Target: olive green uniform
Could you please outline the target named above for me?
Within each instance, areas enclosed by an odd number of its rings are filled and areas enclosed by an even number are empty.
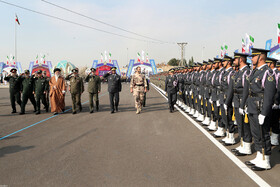
[[[38,77],[34,78],[34,89],[36,100],[36,107],[37,107],[36,109],[39,114],[40,112],[40,102],[41,100],[46,109],[47,112],[48,110],[48,105],[46,101],[46,95],[45,95],[47,91],[48,85],[48,80],[47,82],[46,78],[42,77]]]
[[[81,112],[82,108],[81,103],[81,94],[83,93],[84,89],[83,79],[82,78],[78,76],[74,76],[68,75],[65,79],[70,81],[70,90],[72,101],[72,111],[75,112],[76,112],[78,105],[79,107]]]
[[[12,108],[13,111],[11,112],[15,113],[16,111],[16,106],[15,102],[17,102],[20,106],[21,104],[21,97],[20,99],[21,93],[20,95],[21,84],[19,76],[14,76],[16,77],[10,76],[8,76],[3,79],[9,82],[9,84],[10,100]]]
[[[99,76],[95,75],[88,75],[85,80],[85,81],[88,82],[88,85],[89,99],[90,111],[93,111],[94,106],[93,102],[93,98],[95,100],[96,104],[96,109],[98,112],[99,108],[99,101],[98,92],[102,91],[101,90],[101,80]]]
[[[21,81],[21,86],[22,98],[21,109],[21,113],[24,114],[25,112],[25,107],[28,101],[28,99],[30,100],[34,108],[34,113],[36,110],[36,103],[33,92],[34,90],[34,78],[32,77],[20,77]]]

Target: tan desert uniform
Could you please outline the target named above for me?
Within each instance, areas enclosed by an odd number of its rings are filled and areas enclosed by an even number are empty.
[[[143,104],[144,98],[144,92],[146,87],[147,89],[147,82],[145,76],[141,74],[136,73],[131,77],[130,87],[133,88],[133,94],[135,101],[135,108],[141,110],[141,108]]]

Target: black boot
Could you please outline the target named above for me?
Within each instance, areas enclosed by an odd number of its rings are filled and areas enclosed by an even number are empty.
[[[10,113],[14,114],[12,113],[17,113],[16,110],[14,110]]]
[[[36,113],[36,115],[40,114],[40,110],[39,109]]]
[[[116,112],[120,111],[118,110],[118,106],[115,106]]]
[[[96,111],[99,111],[99,101],[96,101]]]
[[[46,112],[50,111],[49,110],[49,106],[48,105],[46,106],[45,107]]]

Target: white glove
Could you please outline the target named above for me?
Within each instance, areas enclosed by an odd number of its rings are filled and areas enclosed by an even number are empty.
[[[239,111],[240,115],[244,115],[244,110],[241,108],[239,108]]]
[[[227,110],[227,105],[225,104],[223,105],[225,110]]]
[[[279,109],[279,106],[275,104],[272,106],[272,109]]]
[[[190,95],[192,95],[192,91],[190,91]]]
[[[246,114],[248,114],[248,108],[246,106],[244,112]]]
[[[211,98],[210,97],[209,101],[212,105],[213,103],[213,102]]]
[[[234,107],[234,102],[232,102],[232,106]]]
[[[220,105],[220,104],[219,100],[216,101],[217,107],[221,106]]]
[[[201,99],[201,95],[199,95],[199,101]]]
[[[259,114],[258,118],[260,126],[261,125],[265,124],[264,123],[265,117],[267,117],[261,114]]]

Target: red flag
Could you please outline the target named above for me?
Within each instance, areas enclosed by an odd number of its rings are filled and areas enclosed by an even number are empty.
[[[15,20],[18,24],[19,25],[20,25],[19,20],[17,16],[17,14]]]

